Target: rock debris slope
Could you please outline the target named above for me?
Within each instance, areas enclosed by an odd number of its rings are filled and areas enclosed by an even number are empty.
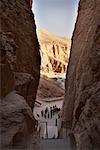
[[[75,135],[79,148],[79,149],[84,150],[89,150],[93,149],[96,150],[100,149],[100,1],[98,0],[92,1],[94,0],[81,0],[79,4],[78,15],[77,21],[75,27],[74,34],[73,32],[71,51],[70,59],[68,67],[68,70],[66,78],[66,90],[65,99],[63,107],[64,116],[63,118],[67,125],[67,126],[71,127]]]
[[[13,145],[15,149],[18,145],[20,148],[29,146],[29,142],[30,142],[32,137],[34,134],[36,122],[32,114],[32,110],[34,105],[40,74],[40,61],[39,46],[36,34],[36,28],[35,24],[34,17],[31,10],[30,1],[26,0],[21,0],[23,1],[17,0],[18,1],[12,0],[1,0],[0,3],[0,71],[1,69],[0,78],[0,101],[1,105],[0,116],[1,116],[0,123],[0,127],[1,133],[0,131],[1,145],[0,143],[1,149],[6,149],[6,148],[10,149]]]
[[[59,83],[59,82],[56,81],[52,79],[45,77],[45,78],[41,76],[38,88],[37,93],[37,100],[40,99],[49,98],[60,97],[64,96],[64,92],[65,92],[63,88],[62,89]]]

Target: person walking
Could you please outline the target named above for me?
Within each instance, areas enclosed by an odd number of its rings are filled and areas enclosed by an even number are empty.
[[[48,113],[48,119],[49,117],[49,111]]]
[[[51,108],[50,112],[51,120],[52,118],[52,110]]]
[[[43,109],[41,112],[41,117],[43,117]]]
[[[55,121],[55,126],[57,126],[57,117]]]

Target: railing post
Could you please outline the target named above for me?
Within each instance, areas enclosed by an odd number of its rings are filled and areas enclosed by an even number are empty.
[[[57,117],[55,120],[55,126],[57,126],[58,122],[57,121]]]
[[[46,124],[46,136],[48,140],[48,132],[47,125],[47,121]]]

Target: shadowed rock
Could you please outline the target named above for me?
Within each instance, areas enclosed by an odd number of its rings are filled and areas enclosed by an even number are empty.
[[[1,0],[0,3],[0,59],[0,72],[1,70],[0,79],[0,103],[1,108],[0,113],[0,131],[1,149],[28,149],[34,145],[31,144],[36,142],[34,137],[36,128],[34,127],[37,123],[33,116],[32,112],[35,101],[36,94],[39,81],[40,71],[40,61],[39,46],[36,34],[36,28],[35,24],[34,17],[31,10],[30,3],[32,1],[25,0],[19,1],[21,0]],[[17,90],[17,94],[13,91],[13,90]]]
[[[79,4],[78,15],[77,21],[75,27],[74,34],[73,32],[71,51],[70,59],[68,67],[68,71],[66,77],[66,92],[65,99],[63,107],[64,120],[69,127],[72,127],[74,133],[79,147],[79,149],[83,150],[86,149],[91,150],[89,149],[94,149],[98,150],[100,147],[100,37],[100,1],[98,0],[94,1],[88,0],[81,0]]]
[[[0,101],[1,110],[0,111],[1,120],[0,118],[1,139],[1,145],[0,143],[1,149],[6,149],[6,148],[10,149],[12,146],[16,148],[17,147],[21,148],[26,147],[26,149],[29,145],[31,141],[31,134],[35,135],[34,134],[36,121],[35,120],[33,117],[32,111],[31,110],[23,97],[17,94],[15,93],[17,92],[11,92],[4,98]]]
[[[6,38],[8,38],[5,47],[9,46],[9,55],[10,59],[9,64],[13,63],[13,72],[23,73],[27,73],[31,75],[33,78],[29,84],[29,90],[33,91],[31,95],[30,96],[30,92],[27,92],[27,101],[31,108],[33,108],[34,104],[35,96],[36,98],[36,93],[38,85],[40,73],[40,59],[39,46],[36,33],[36,28],[34,19],[34,15],[32,13],[30,5],[30,1],[25,0],[21,1],[12,1],[4,0],[0,2],[0,20],[1,24],[0,31],[6,34],[8,34],[9,31],[13,38],[10,42],[9,37]],[[13,59],[16,55],[16,61],[15,59],[12,63],[12,57]],[[12,43],[15,43],[15,46],[13,47],[12,48]],[[26,93],[23,94],[25,95],[22,94],[26,99]],[[30,102],[32,98],[34,102],[30,103]],[[20,93],[21,94],[21,91],[19,91]],[[33,80],[34,78],[35,82]]]

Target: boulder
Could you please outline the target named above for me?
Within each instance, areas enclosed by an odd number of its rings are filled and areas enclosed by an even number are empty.
[[[4,98],[0,101],[1,110],[0,111],[0,117],[1,115],[0,124],[0,130],[1,130],[0,134],[1,140],[1,145],[0,143],[1,149],[3,149],[18,148],[22,148],[26,149],[31,144],[33,144],[29,142],[32,142],[31,139],[34,135],[36,123],[36,121],[33,116],[32,112],[30,108],[23,97],[15,93],[17,92],[13,91],[12,91]]]

